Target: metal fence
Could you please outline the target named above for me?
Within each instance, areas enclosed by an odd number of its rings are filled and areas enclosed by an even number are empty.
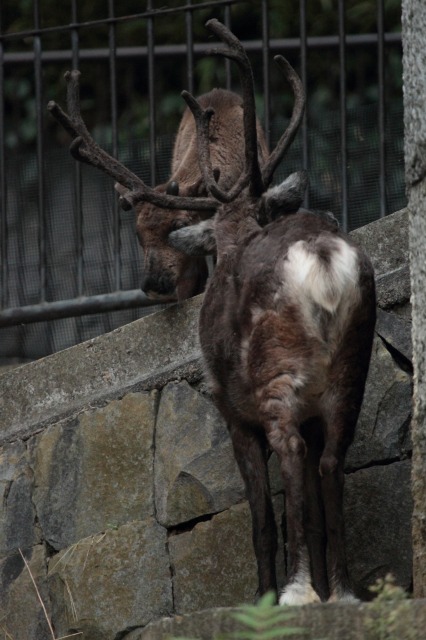
[[[90,168],[78,166],[69,158],[67,145],[58,143],[58,133],[48,121],[49,78],[62,76],[64,68],[96,68],[103,77],[108,98],[106,107],[95,97],[84,114],[96,126],[97,112],[107,110],[110,127],[106,135],[96,130],[99,141],[151,184],[166,180],[174,135],[159,121],[157,80],[164,65],[175,68],[184,88],[196,94],[197,63],[208,46],[202,39],[194,37],[194,27],[209,17],[217,17],[233,30],[244,15],[256,9],[260,18],[255,37],[242,40],[250,56],[257,60],[257,92],[261,103],[263,123],[272,147],[287,116],[273,110],[275,87],[271,65],[273,53],[284,53],[299,70],[308,98],[308,107],[301,130],[277,177],[304,166],[310,172],[309,206],[332,209],[345,229],[352,229],[400,208],[405,204],[403,164],[402,96],[387,101],[387,67],[390,56],[401,57],[401,40],[399,31],[386,32],[384,0],[377,0],[374,33],[347,34],[345,0],[337,1],[335,33],[311,37],[307,18],[308,0],[300,0],[296,33],[284,38],[270,38],[272,1],[218,0],[214,2],[180,2],[181,6],[156,8],[154,0],[147,0],[144,10],[126,16],[118,13],[119,2],[108,0],[108,14],[95,20],[79,21],[78,0],[71,0],[68,21],[64,24],[45,24],[41,18],[44,0],[34,0],[33,27],[14,31],[7,22],[7,2],[0,7],[0,243],[1,258],[0,358],[37,358],[108,331],[155,309],[140,291],[141,253],[134,237],[134,214],[119,212],[111,181]],[[134,70],[134,77],[144,76],[140,99],[144,106],[142,117],[149,122],[146,141],[121,137],[120,129],[127,98],[121,83],[123,65]],[[335,108],[319,120],[317,105],[311,102],[310,58],[329,55],[338,67],[338,85],[333,87]],[[16,75],[26,80],[27,102],[33,107],[31,115],[25,114],[25,122],[34,132],[28,144],[15,142],[6,90]],[[373,63],[372,98],[365,103],[352,105],[347,70],[367,50]],[[182,42],[157,42],[158,27],[166,21],[182,24]],[[119,36],[123,24],[140,34],[141,45],[125,46]],[[224,63],[224,86],[237,89],[229,63]],[[53,96],[63,104],[65,88],[62,82],[63,95]]]

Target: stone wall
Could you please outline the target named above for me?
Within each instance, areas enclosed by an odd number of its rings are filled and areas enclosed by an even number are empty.
[[[202,382],[197,327],[200,297],[122,327],[114,332],[4,374],[0,378],[0,631],[13,640],[44,640],[50,636],[37,593],[20,552],[24,554],[58,637],[80,630],[85,640],[113,640],[137,638],[148,623],[164,616],[188,614],[210,607],[227,607],[254,600],[257,580],[251,541],[249,510],[224,423],[208,397]],[[356,437],[347,457],[345,503],[350,571],[357,593],[364,598],[369,596],[368,586],[378,577],[392,571],[400,585],[409,590],[412,575],[410,529],[411,503],[410,478],[411,357],[407,227],[406,212],[399,212],[354,233],[373,258],[376,270],[379,307],[377,330],[367,390]],[[275,459],[271,457],[270,471],[277,517],[280,524],[284,498]],[[277,561],[280,580],[284,580],[283,544]]]

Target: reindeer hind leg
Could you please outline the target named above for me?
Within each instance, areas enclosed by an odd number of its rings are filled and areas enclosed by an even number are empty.
[[[321,481],[319,470],[320,459],[323,448],[323,428],[322,421],[318,419],[311,419],[302,425],[301,432],[305,440],[307,447],[304,484],[304,523],[312,575],[312,582],[315,589],[322,601],[326,601],[329,597],[328,577],[327,570],[326,553],[327,543],[325,525],[324,507],[322,498]]]
[[[267,444],[262,431],[243,424],[232,423],[230,431],[235,457],[244,482],[252,518],[252,532],[253,544],[257,562],[259,585],[259,596],[269,591],[277,592],[277,586],[275,565],[277,549],[277,535],[275,519],[271,498],[267,464]]]

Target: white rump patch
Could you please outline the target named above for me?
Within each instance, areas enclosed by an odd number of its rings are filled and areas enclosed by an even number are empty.
[[[335,312],[343,296],[349,289],[353,291],[358,281],[358,260],[356,250],[344,241],[343,239],[320,235],[312,244],[302,240],[294,243],[289,249],[285,266],[286,274],[298,291],[302,290],[320,306],[330,312]],[[321,257],[320,251],[328,252],[329,259]]]

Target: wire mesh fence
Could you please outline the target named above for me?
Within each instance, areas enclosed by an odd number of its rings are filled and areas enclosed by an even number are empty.
[[[5,20],[7,3],[0,10],[0,95],[4,97],[0,108],[1,266],[0,359],[34,359],[104,333],[162,307],[147,305],[138,287],[142,277],[142,254],[135,238],[134,212],[119,212],[111,180],[90,167],[76,165],[68,153],[67,140],[48,119],[46,104],[51,97],[64,104],[65,84],[62,79],[64,69],[76,66],[89,81],[82,86],[82,111],[98,142],[148,183],[156,184],[167,181],[174,135],[182,107],[179,94],[184,87],[198,94],[205,89],[205,76],[216,84],[239,90],[229,66],[213,62],[221,71],[200,65],[207,44],[199,29],[208,17],[216,17],[238,32],[254,64],[259,111],[272,146],[287,125],[289,96],[269,65],[274,53],[284,53],[299,70],[307,90],[308,106],[305,122],[275,177],[276,182],[298,168],[307,167],[310,176],[309,207],[332,210],[345,228],[353,229],[405,206],[403,159],[402,97],[399,87],[389,87],[388,76],[397,77],[401,54],[400,33],[384,31],[386,13],[381,0],[375,5],[376,32],[360,34],[346,33],[344,2],[339,2],[334,34],[310,36],[306,0],[300,0],[295,32],[283,38],[271,38],[272,1],[175,2],[173,7],[157,8],[148,0],[144,12],[117,16],[113,0],[108,1],[108,14],[92,21],[78,22],[78,0],[70,0],[70,22],[44,25],[42,0],[34,2],[33,27],[15,32]],[[331,84],[311,87],[311,70],[319,67],[318,56],[332,60]],[[31,114],[22,112],[19,122],[12,112],[12,91],[21,92]],[[256,4],[260,20],[245,39],[244,20]],[[357,65],[365,69],[375,65],[354,89],[351,85]],[[119,28],[132,29],[135,45],[127,46]],[[175,21],[177,35],[162,34],[165,22]],[[364,83],[364,98],[353,99]]]

